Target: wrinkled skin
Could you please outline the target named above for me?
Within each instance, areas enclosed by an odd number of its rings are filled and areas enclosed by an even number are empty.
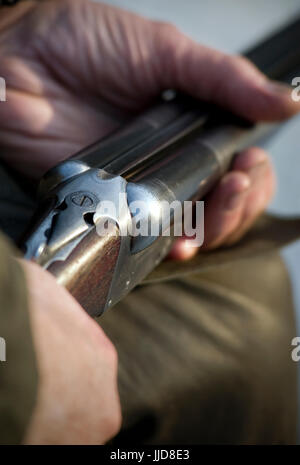
[[[145,106],[165,88],[176,88],[202,99],[214,102],[252,120],[279,120],[298,112],[299,105],[291,100],[289,89],[272,84],[245,59],[229,56],[195,43],[171,25],[148,20],[118,9],[81,0],[40,2],[29,1],[7,10],[0,20],[0,45],[1,73],[7,80],[7,103],[0,106],[0,144],[5,147],[8,161],[29,176],[38,177],[50,167],[92,142],[107,134],[125,119]],[[225,177],[207,202],[205,247],[210,248],[235,241],[252,223],[268,202],[273,191],[274,179],[268,158],[253,148],[238,157],[231,173]],[[172,251],[175,258],[187,258],[196,252],[182,239]],[[236,202],[229,199],[237,194]],[[227,212],[226,198],[231,209]]]
[[[115,8],[82,0],[53,0],[43,2],[29,1],[12,8],[3,8],[0,20],[0,73],[7,81],[7,102],[0,105],[0,144],[7,162],[26,175],[36,179],[52,166],[108,133],[149,104],[165,88],[175,88],[200,99],[213,102],[251,120],[280,120],[293,115],[300,109],[299,105],[291,100],[289,88],[272,83],[245,59],[229,56],[195,43],[171,25],[151,21]],[[230,172],[226,174],[206,200],[204,249],[232,243],[241,237],[268,203],[274,188],[274,176],[267,154],[258,148],[250,148],[237,156]],[[46,422],[38,419],[53,415],[46,396],[57,387],[45,387],[41,396],[27,442],[48,441]],[[45,302],[38,295],[32,309],[35,333],[48,334],[48,344],[55,340],[47,331],[42,317],[37,316]],[[190,247],[188,241],[179,239],[170,256],[184,260],[195,254],[196,250]],[[59,384],[58,392],[62,406],[67,400],[69,387],[65,381]],[[36,336],[40,362],[49,372],[40,338]],[[44,294],[55,293],[56,282],[44,279]],[[38,270],[25,266],[29,284],[33,282]],[[95,439],[87,419],[85,442],[93,442]],[[61,294],[61,301],[54,304],[73,307],[67,295]],[[118,418],[117,402],[111,402],[112,418]],[[67,442],[79,441],[72,428],[69,437],[63,439]],[[61,420],[60,427],[67,426],[70,418],[67,413]],[[114,433],[110,427],[109,434],[102,434],[101,441],[105,440]],[[73,331],[70,321],[66,332]],[[53,435],[51,441],[59,440]]]

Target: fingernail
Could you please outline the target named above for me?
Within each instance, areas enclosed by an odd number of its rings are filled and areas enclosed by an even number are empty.
[[[293,87],[286,83],[284,83],[277,81],[268,80],[266,83],[266,87],[271,93],[276,94],[287,95],[292,93]]]
[[[232,211],[238,209],[243,202],[246,194],[250,186],[251,182],[249,177],[247,176],[242,176],[244,177],[239,180],[239,183],[234,192],[229,193],[229,194],[224,200],[224,209],[228,211]]]
[[[247,167],[247,169],[250,169],[259,165],[266,163],[267,159],[267,156],[263,150],[256,150],[252,152],[249,157],[249,163]]]

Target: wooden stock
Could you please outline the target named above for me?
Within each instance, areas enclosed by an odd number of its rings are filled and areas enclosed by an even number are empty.
[[[104,237],[100,237],[97,233],[95,228],[79,243],[67,260],[54,262],[47,269],[57,278],[58,282],[68,289],[69,291],[91,316],[98,316],[106,303],[119,253],[120,245],[120,238],[117,226],[113,226]]]

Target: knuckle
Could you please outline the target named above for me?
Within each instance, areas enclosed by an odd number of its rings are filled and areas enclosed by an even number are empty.
[[[110,368],[110,369],[114,374],[117,370],[118,366],[118,354],[117,350],[111,340],[107,337],[105,333],[103,333],[101,339],[102,340],[98,340],[99,346],[98,344],[100,358],[103,359],[104,355],[107,364]]]
[[[105,440],[107,441],[117,435],[121,428],[122,422],[122,416],[120,402],[118,396],[114,394],[114,398],[110,400],[109,404],[110,406],[105,417],[106,418],[101,417],[101,422],[99,425],[99,429],[103,429],[104,425],[105,436]]]
[[[116,405],[114,411],[109,420],[108,431],[109,437],[113,437],[120,431],[122,422],[121,408],[119,402],[116,402]]]
[[[108,338],[108,350],[110,361],[111,366],[115,369],[117,369],[118,363],[118,353],[116,348],[110,340]]]
[[[227,55],[226,58],[228,66],[230,66],[233,72],[241,70],[246,70],[244,71],[251,70],[252,68],[253,72],[256,68],[251,61],[247,58],[243,56],[239,55]]]
[[[179,29],[173,24],[169,22],[161,21],[157,21],[155,22],[156,32],[160,40],[166,40],[164,39],[172,40],[172,39],[177,37],[180,33]]]
[[[178,62],[178,56],[182,50],[186,48],[186,38],[184,35],[173,23],[157,21],[154,24],[154,46],[156,51],[157,69],[159,70],[158,75],[159,73],[158,79],[163,87],[173,86],[177,76],[179,67]]]

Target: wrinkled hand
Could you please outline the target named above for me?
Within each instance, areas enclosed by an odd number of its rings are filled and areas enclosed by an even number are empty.
[[[164,89],[175,88],[201,99],[214,102],[250,120],[279,120],[290,116],[299,110],[299,105],[291,100],[289,89],[272,83],[244,58],[229,56],[196,43],[168,24],[151,21],[112,7],[83,0],[53,0],[41,2],[29,1],[7,10],[0,19],[0,53],[1,73],[7,82],[7,102],[0,105],[0,144],[6,148],[6,160],[25,174],[37,177],[50,167],[113,130],[125,118],[139,111]],[[205,247],[210,248],[235,241],[248,228],[270,199],[274,184],[274,177],[266,154],[258,149],[251,149],[238,156],[231,172],[227,173],[207,200],[206,216]],[[187,258],[196,252],[186,246],[186,241],[180,240],[171,254],[177,258]]]
[[[117,385],[117,357],[115,349],[100,327],[56,281],[51,275],[33,263],[23,262],[28,284],[30,314],[39,369],[39,380],[37,404],[24,440],[28,444],[101,444],[106,442],[116,434],[120,426],[121,417]]]

